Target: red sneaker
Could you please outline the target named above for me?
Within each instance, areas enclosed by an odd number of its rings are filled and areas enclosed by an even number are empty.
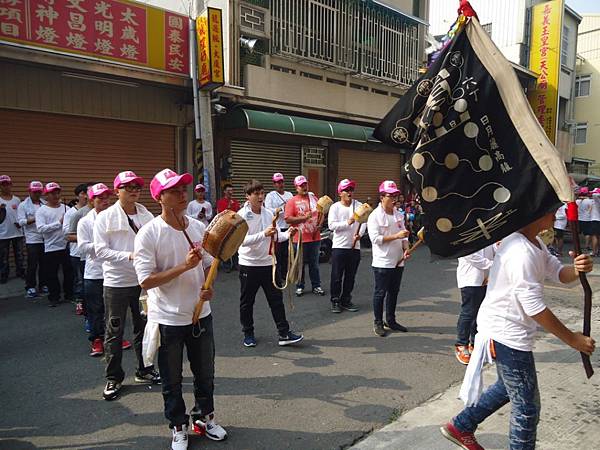
[[[482,446],[478,444],[477,440],[472,432],[462,432],[457,429],[452,423],[453,422],[449,422],[440,428],[442,435],[446,438],[459,446],[463,449],[468,450],[485,450]]]
[[[132,346],[131,342],[125,339],[123,339],[122,342],[122,350],[126,350],[132,347]]]
[[[470,353],[467,346],[457,345],[455,345],[455,355],[457,359],[461,364],[468,365],[471,357]]]
[[[83,304],[82,302],[78,302],[76,305],[75,312],[76,315],[83,315],[84,313]]]
[[[100,356],[104,354],[103,342],[101,338],[96,338],[93,342],[92,341],[91,350],[89,355],[93,357],[96,356]]]

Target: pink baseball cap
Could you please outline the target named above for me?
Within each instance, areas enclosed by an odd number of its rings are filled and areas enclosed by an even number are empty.
[[[275,182],[280,181],[284,181],[284,177],[282,173],[274,173],[272,177],[272,181]]]
[[[400,193],[395,182],[391,180],[384,180],[379,186],[379,193],[391,194],[392,195]]]
[[[206,191],[206,187],[202,184],[200,183],[196,185],[194,189],[196,192],[201,191]]]
[[[106,192],[111,192],[111,190],[103,183],[98,183],[93,185],[88,188],[87,193],[89,199],[92,199],[101,195]]]
[[[296,186],[300,186],[308,183],[308,179],[304,176],[302,175],[298,175],[300,176],[296,176],[294,180],[294,185]]]
[[[62,188],[58,183],[54,182],[50,182],[46,184],[46,185],[43,192],[46,194],[52,192],[56,190],[62,190]]]
[[[337,189],[338,194],[347,189],[351,187],[351,188],[355,189],[356,185],[355,181],[347,179],[344,179],[339,182]]]
[[[150,184],[150,192],[153,199],[158,201],[161,193],[165,190],[182,184],[187,185],[192,183],[193,179],[192,175],[188,173],[184,173],[180,175],[170,169],[166,168],[156,174],[153,178]]]
[[[29,188],[27,189],[31,192],[42,192],[44,191],[44,187],[41,181],[31,181],[29,184]]]
[[[143,187],[144,186],[144,182],[143,178],[139,177],[132,171],[123,171],[118,174],[115,178],[113,183],[114,189],[118,189],[121,186],[131,183],[135,181],[138,184]]]
[[[589,188],[584,186],[580,188],[579,193],[583,195],[589,194]]]
[[[7,183],[12,184],[12,179],[7,175],[0,175],[0,183]]]

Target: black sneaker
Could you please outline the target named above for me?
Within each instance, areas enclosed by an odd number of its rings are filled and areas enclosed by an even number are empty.
[[[314,295],[324,296],[325,294],[324,290],[320,287],[314,287],[312,291]]]
[[[108,401],[113,400],[118,397],[119,394],[122,387],[122,384],[119,382],[109,380],[106,385],[103,392],[103,398]]]
[[[161,378],[159,373],[155,369],[151,369],[143,372],[137,370],[135,376],[135,382],[142,384],[161,384]]]
[[[389,329],[393,331],[406,332],[408,331],[407,328],[401,325],[396,322],[386,323],[384,321],[384,326]]]
[[[353,312],[357,312],[359,309],[359,307],[351,302],[352,301],[347,301],[349,302],[341,303],[341,308],[348,311]]]
[[[299,342],[303,340],[303,335],[297,335],[290,331],[284,336],[279,335],[278,345],[281,346],[285,346],[294,344]]]
[[[332,301],[331,312],[334,313],[341,313],[342,311],[342,309],[339,302],[335,301],[333,303]]]
[[[386,336],[386,332],[383,326],[383,323],[379,322],[375,322],[374,324],[374,328],[373,328],[376,335],[380,337],[384,337]]]

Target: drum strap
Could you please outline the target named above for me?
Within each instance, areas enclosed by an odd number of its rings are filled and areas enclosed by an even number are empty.
[[[291,289],[302,277],[303,256],[302,245],[302,233],[298,230],[298,236],[297,253],[292,238],[288,239],[288,257],[287,274],[283,285],[279,286],[277,283],[277,263],[275,247],[277,241],[273,240],[271,243],[272,270],[272,282],[275,288],[283,291],[287,288],[290,307],[293,311],[294,307],[291,293]]]

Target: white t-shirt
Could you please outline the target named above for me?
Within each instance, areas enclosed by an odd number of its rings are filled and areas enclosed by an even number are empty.
[[[36,224],[38,232],[40,232],[44,240],[45,253],[62,250],[65,250],[67,246],[67,242],[63,231],[62,222],[66,213],[70,208],[64,204],[60,204],[56,207],[51,207],[45,204],[36,211]]]
[[[566,230],[567,228],[567,219],[566,212],[567,206],[563,205],[556,211],[555,216],[554,228],[561,230]]]
[[[457,279],[458,288],[482,286],[485,279],[489,274],[489,270],[493,263],[495,252],[495,247],[493,244],[466,256],[458,258]]]
[[[17,210],[20,203],[19,197],[13,195],[11,200],[6,200],[0,197],[0,205],[5,205],[6,213],[6,217],[2,224],[0,224],[0,239],[11,239],[17,237],[23,236],[23,231],[14,224],[18,223]]]
[[[71,221],[79,209],[77,206],[71,208],[65,213],[63,221],[63,232],[66,237],[68,235],[71,228]],[[75,257],[80,257],[80,253],[78,249],[78,242],[69,242],[69,250],[70,256]]]
[[[198,301],[204,279],[204,269],[209,267],[213,259],[209,254],[202,250],[202,262],[195,268],[187,271],[169,282],[157,287],[148,290],[148,320],[164,325],[177,326],[191,325],[194,308]],[[178,231],[166,223],[161,216],[157,216],[140,230],[135,239],[135,251],[134,266],[140,284],[153,273],[163,272],[185,262],[186,256],[190,249],[189,244],[182,231]],[[200,221],[188,219],[188,224],[186,231],[196,246],[201,247],[206,227]],[[200,317],[206,317],[211,313],[210,302],[205,302]]]
[[[96,280],[103,279],[103,272],[102,261],[97,258],[94,247],[94,223],[98,214],[94,208],[90,212],[78,221],[77,228],[77,236],[80,259],[85,260],[84,279]]]
[[[38,204],[33,203],[29,197],[18,205],[17,215],[19,223],[24,231],[26,244],[39,244],[44,242],[42,235],[38,232],[37,227],[35,222],[28,224],[28,219],[33,218],[35,219],[36,211],[45,203],[42,199]]]
[[[529,351],[533,349],[537,324],[531,317],[547,309],[543,299],[543,288],[545,278],[559,283],[559,273],[563,266],[558,259],[550,254],[540,238],[537,238],[540,248],[531,243],[525,236],[517,232],[502,240],[490,272],[486,296],[480,308],[477,318],[478,329],[490,338],[516,350]]]
[[[592,199],[591,220],[593,221],[600,221],[600,194],[592,194]]]
[[[250,206],[247,204],[237,212],[248,223],[248,231],[241,246],[238,250],[239,264],[245,266],[261,267],[273,265],[272,258],[269,252],[271,237],[265,237],[264,230],[272,225],[273,212],[266,208],[261,208],[261,213],[257,214],[252,211]],[[289,239],[289,235],[287,231],[277,233],[278,242],[284,242]]]
[[[353,217],[355,210],[362,205],[357,200],[353,200],[349,206],[344,206],[341,201],[335,203],[330,207],[328,215],[328,227],[333,233],[333,244],[332,248],[351,249],[356,231],[359,230],[359,235],[363,236],[367,227],[367,223],[359,224],[355,222],[349,226],[348,220]],[[356,244],[355,249],[360,249],[360,239]]]
[[[200,220],[206,227],[211,220],[213,214],[212,210],[212,206],[209,202],[205,200],[201,202],[194,200],[188,204],[187,211],[187,215],[195,219]],[[198,215],[202,210],[203,208],[205,217],[202,219],[198,219]]]
[[[592,212],[593,200],[590,198],[577,199],[578,209],[578,217],[579,221],[592,221],[592,216],[591,218]]]
[[[286,229],[290,226],[285,222],[285,205],[294,195],[290,192],[286,191],[282,194],[280,194],[275,190],[268,193],[265,198],[264,202],[264,206],[269,210],[274,211],[278,208],[281,208],[281,213],[277,222],[277,226],[281,229]]]
[[[393,214],[386,214],[380,204],[370,215],[368,221],[368,231],[372,244],[372,267],[381,268],[395,268],[402,257],[404,252],[404,247],[409,243],[407,238],[393,240],[383,243],[384,236],[390,236],[402,230],[405,230],[403,214],[395,209]],[[404,266],[404,260],[399,266]]]

